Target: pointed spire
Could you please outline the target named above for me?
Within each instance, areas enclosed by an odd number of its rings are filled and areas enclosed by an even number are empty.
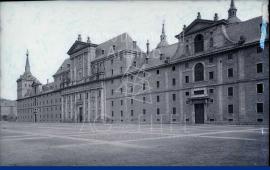
[[[165,27],[165,20],[163,20],[162,27],[162,32],[160,36],[160,41],[156,48],[163,47],[163,46],[167,46],[168,44],[167,39],[166,41]]]
[[[231,0],[230,7],[228,11],[228,19],[234,17],[236,17],[237,8],[235,6],[234,0]]]
[[[27,58],[26,59],[25,71],[26,73],[30,73],[30,67],[29,60],[28,55],[29,57],[29,52],[27,48],[26,55]]]

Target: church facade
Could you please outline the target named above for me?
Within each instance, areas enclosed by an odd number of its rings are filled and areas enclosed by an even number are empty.
[[[17,105],[18,121],[35,122],[108,122],[113,123],[117,122],[134,123],[183,123],[246,124],[260,124],[269,122],[269,43],[268,31],[264,44],[264,49],[260,45],[262,17],[258,17],[243,21],[238,18],[234,0],[231,1],[227,19],[218,19],[218,13],[214,15],[213,20],[202,19],[201,14],[197,13],[197,18],[187,26],[183,26],[182,32],[176,35],[178,42],[170,45],[166,40],[165,25],[163,24],[159,42],[155,48],[151,50],[149,42],[146,43],[147,51],[142,51],[128,34],[124,33],[100,44],[92,43],[89,38],[84,43],[80,35],[68,51],[69,58],[65,60],[54,75],[54,82],[43,85],[31,74],[28,51],[24,74],[17,80]]]

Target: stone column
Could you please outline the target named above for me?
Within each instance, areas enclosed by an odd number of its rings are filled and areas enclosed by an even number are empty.
[[[68,116],[67,104],[68,100],[67,102],[68,96],[65,96],[65,116],[64,116],[66,120],[68,119],[67,114]]]
[[[73,107],[73,103],[74,105],[73,100],[73,94],[71,94],[71,105],[70,118],[73,119],[74,110]]]
[[[165,100],[166,104],[165,121],[167,121],[167,118],[170,119],[170,113],[169,98],[169,92],[165,92]],[[165,68],[165,89],[168,90],[169,88],[169,87],[168,72],[166,70]],[[170,84],[171,86],[171,81]]]
[[[219,113],[215,113],[215,117],[218,119],[216,120],[223,121],[223,103],[224,105],[223,100],[223,87],[221,86],[217,86],[218,96],[218,108],[217,112]],[[223,82],[223,72],[222,59],[220,58],[218,58],[217,63],[217,76],[218,84],[224,83]]]
[[[77,97],[76,94],[77,96],[76,92],[74,95],[75,95],[74,108],[75,108],[74,111],[74,115],[75,121],[77,124],[77,106],[76,105],[77,101]]]
[[[86,120],[85,118],[86,114],[86,108],[85,110],[86,107],[86,103],[85,105],[86,101],[85,100],[86,96],[86,92],[84,92],[83,95],[83,122],[87,121]]]

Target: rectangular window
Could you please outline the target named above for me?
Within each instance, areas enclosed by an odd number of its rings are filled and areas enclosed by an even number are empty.
[[[119,101],[121,102],[121,105],[123,105],[123,100]]]
[[[123,88],[120,88],[121,95],[123,92]]]
[[[209,63],[213,63],[213,57],[210,57],[209,59]]]
[[[209,93],[214,93],[214,89],[209,89]]]
[[[131,110],[131,116],[135,115],[134,114],[133,110]]]
[[[214,78],[214,72],[209,72],[209,78],[210,80]]]
[[[131,106],[133,103],[133,99],[131,99]]]
[[[121,117],[123,117],[123,111],[121,109]]]
[[[114,101],[111,101],[111,106],[114,106]]]
[[[113,59],[111,59],[111,64],[113,64]]]
[[[257,84],[257,93],[263,93],[263,84],[261,83],[259,84]]]
[[[143,110],[143,115],[147,114],[146,113],[146,110],[144,108]]]
[[[114,90],[112,89],[111,91],[111,95],[113,95],[114,94]]]
[[[263,113],[263,103],[257,103],[257,113]]]
[[[175,101],[176,99],[176,94],[172,94],[172,100]]]
[[[228,77],[233,77],[233,68],[229,68],[228,71]]]
[[[157,115],[161,114],[160,113],[160,109],[158,107],[157,109]]]
[[[111,115],[112,113],[112,118],[114,116],[114,112],[112,111]]]
[[[172,71],[175,71],[175,66],[172,66]]]
[[[159,96],[157,96],[157,102],[161,101],[159,100]]]
[[[146,99],[147,98],[143,97],[143,103],[145,104]]]
[[[123,67],[120,67],[120,73],[123,73]]]
[[[233,55],[231,54],[232,53],[228,54],[228,60],[232,60],[233,59]]]
[[[175,86],[176,85],[176,81],[174,77],[172,80],[172,85]]]
[[[189,68],[189,63],[185,63],[185,68]]]
[[[196,90],[195,92],[194,90],[194,95],[200,95],[204,94],[204,90]]]
[[[130,86],[130,92],[133,93],[133,86]]]
[[[263,71],[263,64],[262,63],[258,63],[257,66],[257,73],[262,73]]]
[[[185,76],[185,82],[188,83],[189,83],[189,76]]]
[[[113,76],[113,68],[111,71],[111,75]]]
[[[145,82],[143,85],[143,90],[145,90]]]
[[[189,96],[189,92],[188,91],[184,93],[186,94],[184,95]]]
[[[233,105],[231,104],[229,105],[228,106],[228,113],[233,113]]]
[[[158,80],[156,83],[157,88],[159,88],[159,84],[160,85]]]
[[[233,87],[228,87],[228,96],[233,96]]]
[[[176,109],[177,108],[173,107],[173,114],[176,114]]]
[[[159,70],[156,70],[156,74],[159,74]]]

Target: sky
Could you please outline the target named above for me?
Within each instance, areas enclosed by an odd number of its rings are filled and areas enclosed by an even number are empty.
[[[0,87],[0,97],[15,100],[17,97],[17,86],[16,81],[24,71],[26,56],[26,51],[28,48],[31,70],[32,74],[43,84],[48,80],[53,82],[53,75],[68,56],[67,52],[77,38],[80,33],[82,37],[82,41],[86,41],[88,35],[93,43],[99,44],[120,34],[126,32],[135,40],[141,49],[145,51],[147,38],[149,40],[151,49],[155,48],[158,43],[160,38],[162,22],[165,21],[165,30],[169,44],[176,43],[177,39],[173,36],[181,32],[184,24],[188,26],[196,17],[200,11],[202,19],[213,19],[214,13],[218,13],[219,19],[227,19],[227,11],[229,8],[230,0],[210,0],[192,1],[186,0],[184,1],[90,1],[73,1],[13,2],[0,2]],[[237,15],[242,21],[262,15],[262,5],[268,1],[260,0],[235,0],[235,4],[238,10]]]

